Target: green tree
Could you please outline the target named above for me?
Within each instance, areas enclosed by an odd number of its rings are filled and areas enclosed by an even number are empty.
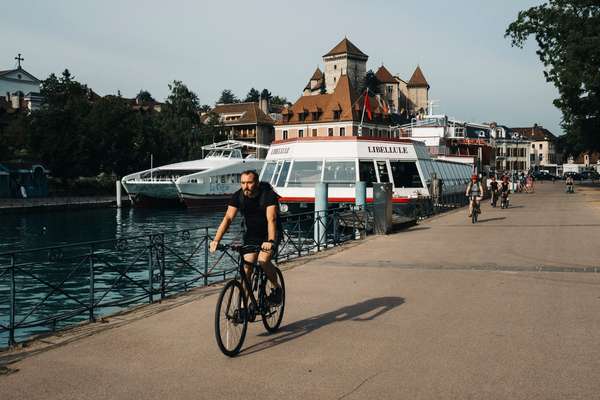
[[[547,81],[553,83],[558,90],[560,96],[552,103],[562,111],[562,125],[568,136],[558,141],[567,152],[577,153],[583,150],[600,150],[600,75],[599,71],[600,59],[600,3],[596,0],[550,0],[546,3],[519,12],[517,19],[509,25],[504,36],[510,38],[513,46],[522,48],[529,37],[534,36],[538,48],[536,52],[545,68],[543,73]]]
[[[260,92],[254,88],[251,88],[246,97],[244,101],[247,102],[258,102],[260,98]]]
[[[155,100],[150,93],[150,92],[147,91],[142,89],[137,95],[136,98],[138,100],[141,102],[154,102]]]
[[[276,105],[280,105],[282,106],[289,103],[286,97],[281,97],[276,95],[271,98],[271,104]]]
[[[263,99],[271,100],[272,96],[271,92],[267,89],[263,89],[260,94],[260,97]]]
[[[368,89],[371,94],[377,94],[379,91],[379,82],[375,74],[372,70],[369,70],[366,74],[364,87],[362,88],[360,92],[364,92],[364,90]]]
[[[223,90],[220,97],[217,101],[218,104],[226,104],[239,103],[239,99],[235,96],[231,90],[227,89],[226,89],[224,90]]]

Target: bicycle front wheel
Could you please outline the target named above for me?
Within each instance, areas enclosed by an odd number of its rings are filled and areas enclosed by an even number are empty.
[[[284,313],[286,296],[285,285],[282,274],[279,268],[274,267],[278,282],[281,288],[281,301],[278,303],[274,303],[267,301],[267,306],[265,311],[262,315],[262,321],[265,328],[268,332],[272,333],[278,330],[282,321]],[[265,288],[267,297],[274,287],[268,279]]]
[[[243,344],[247,329],[248,321],[244,311],[247,309],[247,302],[241,283],[236,280],[232,280],[225,285],[220,294],[216,305],[215,320],[215,334],[217,343],[221,351],[227,356],[232,357],[238,354]]]

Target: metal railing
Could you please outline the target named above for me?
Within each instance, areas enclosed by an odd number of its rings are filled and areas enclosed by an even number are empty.
[[[87,321],[94,322],[97,317],[121,311],[132,305],[155,302],[193,287],[204,286],[228,279],[237,272],[237,255],[228,253],[209,253],[209,245],[217,229],[209,226],[195,229],[126,237],[122,238],[16,251],[0,254],[0,339],[10,347],[36,334],[50,332]],[[283,232],[276,261],[285,261],[336,246],[346,241],[365,237],[369,230],[369,209],[346,207],[319,213],[309,212],[282,217]]]

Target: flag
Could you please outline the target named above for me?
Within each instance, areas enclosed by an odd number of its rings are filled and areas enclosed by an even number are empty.
[[[365,97],[364,104],[364,108],[367,114],[369,120],[372,120],[372,112],[369,100],[368,90],[366,90],[364,96]]]

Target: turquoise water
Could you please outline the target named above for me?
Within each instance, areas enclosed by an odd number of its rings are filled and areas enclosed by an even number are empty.
[[[133,299],[132,304],[148,303],[149,267],[152,258],[153,275],[159,275],[158,260],[164,259],[166,282],[172,293],[184,289],[192,279],[190,286],[201,286],[204,281],[199,278],[207,265],[219,274],[235,265],[230,258],[219,259],[219,254],[210,255],[205,264],[203,241],[206,230],[193,231],[193,229],[209,226],[208,234],[213,235],[223,216],[223,210],[204,211],[180,209],[163,210],[151,209],[98,209],[44,212],[15,215],[0,215],[0,254],[25,250],[25,253],[17,253],[15,259],[18,267],[15,272],[17,324],[22,324],[16,335],[18,342],[33,334],[45,332],[84,321],[88,318],[85,308],[90,302],[90,245],[64,247],[59,250],[29,251],[36,248],[94,241],[129,238],[118,245],[114,241],[94,246],[93,271],[95,301],[101,301],[104,306],[94,311],[96,316],[114,313],[128,307],[123,303]],[[10,257],[0,255],[0,325],[9,326],[10,297]],[[165,254],[151,256],[148,250],[151,238],[130,239],[136,236],[190,229],[190,233],[165,235]],[[61,319],[40,325],[39,321],[83,309],[85,311],[67,319]],[[235,221],[224,241],[231,241],[239,237],[240,224]],[[0,347],[7,346],[8,332],[0,326]],[[152,284],[155,291],[159,289],[158,278]],[[212,280],[223,279],[215,276]],[[154,294],[155,301],[160,295]]]

